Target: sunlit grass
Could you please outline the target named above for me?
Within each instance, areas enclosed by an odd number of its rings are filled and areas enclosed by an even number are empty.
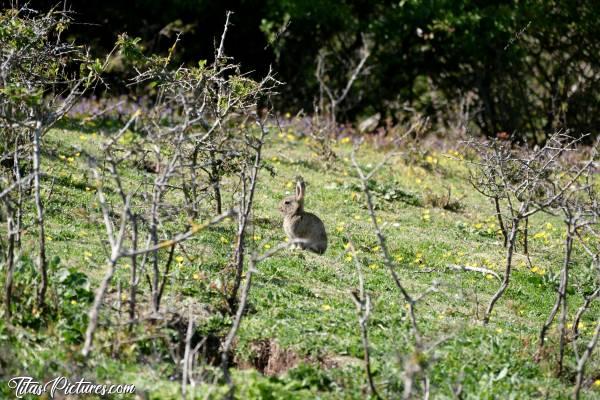
[[[413,351],[405,305],[386,268],[350,158],[351,140],[344,137],[334,146],[339,158],[334,168],[325,171],[294,131],[272,136],[264,159],[275,174],[261,173],[249,239],[251,251],[264,252],[285,239],[277,206],[283,197],[294,192],[294,177],[302,174],[307,184],[305,209],[322,217],[329,235],[329,248],[324,256],[288,249],[259,265],[250,297],[251,311],[244,317],[236,346],[236,360],[252,360],[254,344],[262,340],[272,340],[297,354],[299,364],[276,379],[246,370],[234,373],[241,398],[260,398],[268,392],[275,398],[364,398],[365,380],[361,366],[362,350],[355,307],[350,294],[358,285],[353,253],[348,252],[348,238],[356,245],[356,253],[373,306],[369,329],[376,382],[382,393],[396,390],[401,381],[402,359]],[[515,275],[506,296],[499,302],[488,327],[480,322],[485,305],[499,284],[493,275],[449,270],[446,265],[480,266],[501,273],[504,267],[502,236],[491,205],[473,190],[466,181],[466,168],[462,154],[452,149],[445,154],[432,152],[422,160],[427,169],[395,157],[375,177],[376,182],[421,198],[426,190],[443,195],[451,184],[453,198],[461,198],[462,211],[453,212],[424,204],[416,205],[398,198],[388,201],[380,194],[376,194],[377,222],[381,226],[398,273],[408,290],[417,296],[437,280],[441,288],[417,305],[419,324],[427,343],[447,337],[427,358],[431,377],[433,398],[452,398],[452,388],[461,381],[466,398],[568,398],[572,383],[553,377],[552,356],[538,364],[533,362],[538,330],[552,305],[562,253],[561,220],[539,215],[530,223],[531,267],[520,252],[515,257]],[[58,175],[47,208],[50,257],[59,256],[62,265],[79,270],[90,276],[94,287],[101,276],[106,255],[103,244],[104,231],[95,196],[95,184],[87,174],[82,151],[92,151],[99,138],[94,134],[56,130],[45,139],[58,149],[57,157],[46,157],[46,169]],[[230,221],[212,231],[202,232],[185,246],[186,254],[176,254],[165,296],[166,305],[192,301],[215,306],[222,272],[235,238],[234,223]],[[99,352],[88,371],[96,380],[138,384],[138,390],[148,390],[153,398],[179,398],[178,383],[168,379],[178,369],[166,360],[158,365],[147,366],[135,347],[113,359],[108,350]],[[55,346],[59,351],[34,355],[24,347],[16,347],[15,370],[45,377],[51,364],[56,372],[68,373],[77,357],[78,345],[63,344],[50,326],[47,331],[26,331],[40,337],[39,347]],[[358,154],[360,164],[370,169],[382,159],[382,151],[365,146]],[[199,321],[199,330],[214,325],[221,335],[231,321],[220,318]],[[97,346],[108,345],[119,335],[100,327]],[[195,389],[199,397],[224,390],[203,382]],[[584,337],[592,332],[592,311],[579,326]],[[124,285],[128,282],[129,266],[124,262],[115,279]],[[600,383],[596,380],[583,398],[600,398]],[[585,263],[582,253],[574,257],[575,282]],[[581,301],[581,294],[573,293],[570,308],[575,309]],[[326,360],[343,359],[347,361],[333,368]],[[596,360],[587,370],[597,372],[600,365]],[[140,297],[149,296],[144,282]],[[235,184],[225,179],[224,190]],[[567,368],[573,369],[572,353]],[[557,340],[551,331],[550,342]]]

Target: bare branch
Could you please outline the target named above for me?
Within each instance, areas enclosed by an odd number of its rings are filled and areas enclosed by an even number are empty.
[[[229,21],[230,17],[233,13],[232,11],[227,11],[226,16],[226,20],[221,38],[219,47],[215,58],[216,60],[220,60],[223,56],[225,39],[229,25]]]
[[[364,279],[359,261],[356,252],[354,244],[349,240],[350,250],[352,252],[359,283],[358,294],[356,291],[352,292],[352,298],[356,305],[363,348],[365,369],[368,383],[371,395],[378,399],[380,398],[375,385],[371,368],[370,355],[370,349],[368,335],[368,328],[367,326],[371,308],[370,296],[366,293],[365,288]]]

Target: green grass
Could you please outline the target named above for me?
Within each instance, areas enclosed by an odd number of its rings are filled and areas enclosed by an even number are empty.
[[[568,398],[571,394],[574,359],[570,344],[567,351],[565,378],[555,378],[556,327],[549,333],[548,353],[540,363],[533,362],[538,331],[552,305],[562,254],[561,219],[539,215],[531,222],[531,257],[537,273],[526,267],[524,255],[517,253],[511,287],[498,303],[489,326],[481,325],[483,311],[499,282],[486,275],[446,269],[447,264],[483,266],[501,272],[505,254],[489,202],[469,187],[465,162],[435,151],[423,157],[395,158],[375,176],[377,213],[403,283],[416,297],[436,281],[440,288],[417,305],[419,327],[427,344],[446,339],[423,357],[431,380],[432,399],[453,398],[452,390],[461,384],[465,399]],[[344,247],[348,238],[355,242],[373,305],[369,330],[376,385],[385,398],[397,398],[402,386],[402,363],[412,355],[413,347],[404,302],[386,270],[349,157],[350,144],[336,144],[339,159],[331,170],[324,170],[302,140],[274,136],[268,146],[264,159],[275,171],[274,176],[262,171],[250,231],[251,249],[261,252],[285,239],[276,205],[293,190],[293,177],[301,174],[307,183],[306,209],[321,216],[328,230],[329,248],[323,256],[288,249],[259,264],[250,296],[250,308],[242,323],[234,351],[238,365],[249,366],[267,341],[294,359],[291,369],[284,365],[278,376],[268,377],[248,368],[233,371],[239,398],[365,398],[367,390],[361,359],[363,355],[355,306],[349,293],[359,285],[356,270]],[[0,321],[0,340],[8,351],[1,357],[4,378],[22,373],[40,378],[80,375],[104,383],[131,383],[154,399],[179,398],[178,369],[168,357],[159,326],[138,326],[130,333],[124,328],[105,328],[108,314],[104,314],[96,339],[96,353],[86,365],[79,355],[80,344],[67,333],[84,329],[89,299],[52,288],[50,296],[61,311],[59,317],[40,326],[10,327]],[[80,271],[89,277],[89,289],[93,291],[104,271],[103,227],[88,170],[77,149],[93,149],[98,139],[93,134],[70,130],[52,130],[45,141],[56,152],[45,154],[45,168],[54,181],[48,178],[45,188],[52,187],[51,199],[47,204],[49,256],[54,259],[53,281],[66,270]],[[186,244],[182,261],[174,264],[162,307],[185,314],[188,304],[193,304],[200,334],[224,335],[232,320],[214,311],[223,305],[218,289],[234,236],[233,222],[202,232]],[[581,249],[576,252],[570,307],[573,313],[580,303],[590,274]],[[445,194],[450,186],[453,198],[460,198],[462,210],[454,212],[428,206],[427,196]],[[205,381],[193,389],[197,398],[218,397],[226,387],[211,384],[211,367],[207,367]],[[370,169],[382,159],[383,151],[366,146],[359,152],[359,163]],[[129,273],[128,263],[122,262],[107,300],[115,308],[117,281],[126,289]],[[600,310],[597,304],[584,318],[584,339],[590,336],[594,317]],[[598,350],[588,368],[588,376],[600,379]],[[584,390],[584,399],[600,399],[600,386]],[[147,285],[142,281],[141,304],[148,299]],[[3,382],[0,393],[11,395]],[[32,249],[34,241],[25,243],[25,249]],[[117,311],[111,311],[110,317],[114,323]],[[383,197],[392,192],[392,202]],[[139,342],[126,342],[134,336]]]

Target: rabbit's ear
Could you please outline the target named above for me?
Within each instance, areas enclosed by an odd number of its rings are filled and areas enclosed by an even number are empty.
[[[305,192],[305,185],[303,181],[299,180],[296,185],[296,200],[301,201],[303,200]]]

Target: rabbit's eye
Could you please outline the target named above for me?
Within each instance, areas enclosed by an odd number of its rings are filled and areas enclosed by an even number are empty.
[[[290,203],[290,201],[285,201],[284,204],[289,205]]]

